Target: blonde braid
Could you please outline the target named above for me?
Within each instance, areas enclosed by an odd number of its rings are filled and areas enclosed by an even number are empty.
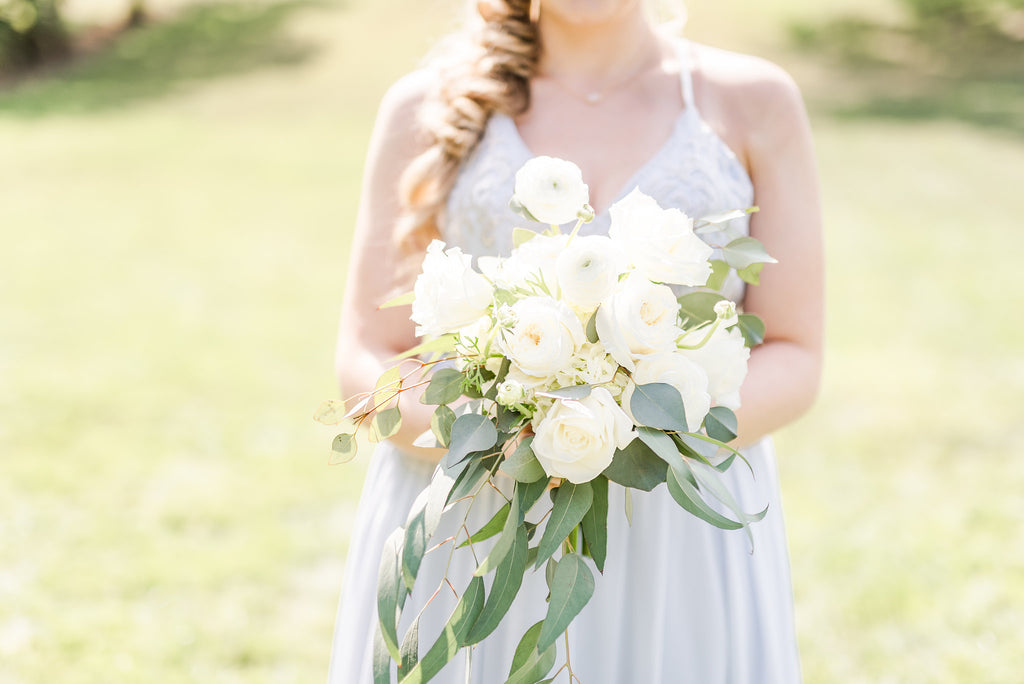
[[[429,137],[430,147],[411,162],[401,178],[400,193],[403,209],[397,228],[397,238],[411,268],[418,268],[420,256],[432,238],[438,237],[446,202],[464,160],[477,145],[492,114],[498,111],[515,117],[529,106],[529,80],[535,71],[539,52],[537,28],[529,16],[530,0],[489,0],[484,23],[476,30],[462,34],[461,38],[468,41],[457,60],[442,69],[439,85],[424,103],[420,122]]]

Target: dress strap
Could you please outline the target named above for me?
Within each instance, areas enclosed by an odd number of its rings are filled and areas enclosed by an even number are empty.
[[[692,47],[689,41],[685,39],[679,39],[677,43],[677,50],[680,69],[680,76],[683,99],[687,110],[696,114],[697,112],[693,90],[692,69]]]

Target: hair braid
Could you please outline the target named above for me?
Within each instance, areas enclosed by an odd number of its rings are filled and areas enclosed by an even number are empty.
[[[476,29],[461,35],[466,44],[455,61],[444,66],[436,89],[425,99],[420,121],[429,139],[429,147],[411,162],[401,177],[400,194],[403,210],[397,229],[397,238],[403,251],[409,258],[422,253],[429,241],[438,236],[445,205],[462,163],[479,141],[491,115],[497,111],[514,117],[529,106],[529,81],[535,71],[539,50],[537,26],[529,18],[530,0],[490,0],[484,22]]]

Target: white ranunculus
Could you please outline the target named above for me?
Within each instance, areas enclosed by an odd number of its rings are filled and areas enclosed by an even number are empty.
[[[631,371],[635,369],[634,361],[641,356],[673,349],[677,338],[681,332],[677,324],[679,304],[672,290],[666,286],[653,283],[641,275],[634,272],[618,283],[614,293],[604,301],[597,310],[596,326],[599,338],[607,350],[618,363]]]
[[[557,276],[562,296],[572,304],[583,309],[594,309],[611,293],[624,269],[620,254],[612,240],[605,236],[594,235],[574,238],[557,256]]]
[[[653,281],[691,286],[704,286],[711,274],[710,259],[714,250],[693,232],[693,220],[677,209],[662,209],[654,199],[635,189],[631,193],[610,207],[611,226],[608,234],[636,268]]]
[[[743,336],[739,329],[719,327],[704,346],[694,350],[680,350],[680,352],[701,366],[707,374],[709,383],[708,390],[714,403],[733,409],[740,408],[740,388],[746,376],[750,350],[745,345]],[[680,343],[694,345],[704,338],[706,330],[699,329],[689,332]]]
[[[511,360],[513,370],[517,370],[528,377],[523,384],[529,387],[536,387],[570,364],[573,356],[585,341],[585,334],[581,324],[567,304],[549,297],[533,296],[519,300],[512,307],[517,322],[509,329],[501,331],[496,337],[496,343],[501,352]]]
[[[411,320],[417,324],[416,331],[417,336],[446,334],[473,323],[486,314],[493,297],[493,290],[487,279],[473,270],[471,257],[462,253],[461,248],[455,247],[445,250],[445,243],[435,239],[428,247],[421,273],[415,281]]]
[[[526,388],[518,382],[510,379],[507,379],[497,386],[496,393],[496,402],[507,407],[511,407],[522,402],[526,397]]]
[[[698,430],[711,406],[711,400],[708,390],[708,376],[700,366],[679,351],[659,353],[641,358],[636,364],[636,368],[623,394],[622,405],[631,417],[630,401],[636,385],[643,385],[651,383],[666,383],[678,390],[684,405],[688,430],[694,432]]]
[[[559,256],[568,241],[568,235],[538,235],[515,249],[507,258],[481,257],[479,261],[482,272],[500,287],[511,288],[516,287],[536,290],[541,281],[551,294],[555,294],[558,282],[557,275],[557,265]]]
[[[597,386],[585,399],[556,401],[534,425],[535,436],[531,446],[547,475],[554,477],[561,477],[577,484],[590,481],[611,464],[616,448],[625,448],[635,436],[632,422],[606,389]]]
[[[590,200],[588,186],[583,182],[581,170],[573,163],[560,159],[540,155],[526,162],[515,175],[515,184],[513,200],[522,205],[538,222],[556,225],[561,225],[575,220]]]

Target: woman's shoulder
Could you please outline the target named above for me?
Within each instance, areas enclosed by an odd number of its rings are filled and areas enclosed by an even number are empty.
[[[401,76],[388,87],[381,98],[377,114],[378,124],[392,124],[407,128],[414,128],[422,107],[438,84],[438,76],[436,70],[424,67]]]
[[[806,113],[800,88],[790,74],[779,65],[760,57],[694,43],[694,82],[702,115],[715,127],[724,129],[735,142],[747,150],[777,144],[805,125]]]

